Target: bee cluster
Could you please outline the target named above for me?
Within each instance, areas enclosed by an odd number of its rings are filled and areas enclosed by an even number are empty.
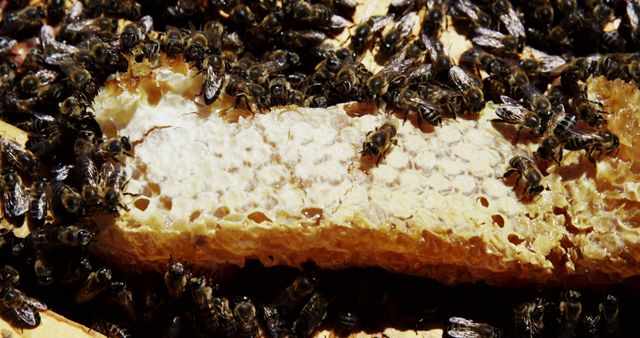
[[[606,128],[606,110],[586,95],[586,82],[592,75],[632,82],[640,80],[640,65],[638,32],[640,4],[631,0],[550,1],[464,0],[393,0],[385,15],[366,15],[354,23],[355,0],[212,1],[49,0],[39,7],[23,0],[5,1],[0,29],[0,118],[30,133],[26,146],[0,137],[2,156],[2,200],[5,219],[19,226],[26,219],[32,233],[24,240],[4,232],[0,238],[1,258],[8,263],[0,275],[0,303],[25,326],[36,326],[45,305],[17,290],[20,274],[32,277],[38,286],[68,288],[78,304],[99,302],[105,298],[123,314],[119,320],[128,324],[157,321],[154,311],[175,304],[175,317],[166,319],[168,333],[180,331],[181,322],[190,322],[189,331],[199,335],[254,337],[260,324],[270,336],[308,336],[318,327],[334,304],[326,294],[319,292],[314,278],[303,275],[268,302],[257,304],[247,298],[225,299],[209,279],[191,273],[180,263],[171,263],[164,277],[164,292],[145,287],[144,297],[134,297],[131,287],[87,252],[95,232],[90,218],[99,215],[116,215],[123,206],[120,200],[127,178],[122,161],[134,148],[127,136],[105,140],[90,108],[99,87],[113,74],[126,72],[134,63],[160,64],[163,57],[183,60],[203,74],[202,97],[205,104],[213,104],[224,94],[235,97],[236,106],[256,114],[277,106],[326,107],[350,101],[369,102],[421,125],[441,126],[443,118],[474,118],[489,99],[498,103],[495,122],[517,125],[516,143],[523,128],[534,142],[541,142],[535,154],[537,160],[562,162],[563,152],[583,150],[592,162],[619,149],[619,138]],[[526,305],[525,332],[514,336],[541,335],[539,306],[557,311],[559,337],[573,337],[578,326],[594,337],[614,337],[608,330],[617,317],[610,298],[603,302],[598,316],[581,316],[572,295],[555,305]],[[535,161],[525,154],[511,158],[505,177],[515,174],[525,182],[524,192],[532,197],[542,192],[542,175]],[[396,141],[397,125],[389,121],[365,136],[361,154],[381,160]],[[440,38],[451,17],[451,24],[475,45],[454,61]],[[469,329],[481,336],[493,336],[483,325],[461,318],[451,319],[451,336]],[[347,332],[357,325],[356,314],[346,311],[338,312],[335,328]],[[126,331],[106,321],[96,327],[112,336],[127,336]],[[349,40],[340,46],[332,40],[349,28]],[[364,65],[369,53],[380,67],[377,71]],[[16,53],[17,47],[26,49],[24,54]]]

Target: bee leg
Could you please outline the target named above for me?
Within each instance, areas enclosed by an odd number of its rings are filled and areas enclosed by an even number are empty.
[[[513,143],[513,144],[517,144],[519,137],[519,135],[522,129],[522,127],[519,127],[514,138]]]
[[[378,167],[381,160],[384,154],[380,154],[378,157],[377,161],[376,162],[376,167]]]

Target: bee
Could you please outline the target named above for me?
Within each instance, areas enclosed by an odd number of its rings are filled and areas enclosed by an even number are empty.
[[[64,268],[65,269],[56,275],[56,279],[61,283],[68,284],[73,284],[86,279],[93,270],[92,265],[88,257],[81,257],[70,261]]]
[[[237,75],[230,77],[226,87],[226,91],[228,95],[236,96],[236,103],[245,107],[252,113],[261,112],[269,108],[268,101],[268,93],[263,86],[245,80]]]
[[[334,29],[340,29],[345,27],[348,25],[348,21],[344,18],[338,15],[333,14],[333,10],[324,4],[312,4],[306,1],[293,1],[285,7],[285,14],[290,15],[293,20],[302,23],[309,24],[323,28]]]
[[[75,301],[79,304],[83,304],[88,302],[92,300],[101,293],[107,289],[110,285],[112,278],[112,273],[110,269],[103,267],[96,271],[89,274],[82,286],[76,293],[74,296]]]
[[[401,46],[406,37],[410,34],[412,30],[418,23],[419,18],[417,12],[409,12],[399,19],[392,29],[385,33],[380,40],[379,50],[376,56],[377,61],[387,61]]]
[[[485,102],[483,92],[481,88],[481,83],[466,72],[461,68],[457,66],[452,66],[449,71],[449,77],[459,91],[463,93],[463,100],[466,108],[472,111],[480,111],[484,106]]]
[[[122,282],[112,282],[110,285],[111,296],[111,300],[120,308],[131,321],[136,321],[136,317],[135,306],[133,298],[133,294],[126,284]]]
[[[289,96],[291,92],[291,85],[283,75],[279,75],[272,78],[269,82],[269,102],[270,106],[280,106],[285,105],[290,103]]]
[[[597,328],[600,337],[621,337],[621,326],[619,318],[619,307],[617,298],[609,293],[605,298],[603,302],[599,304],[599,314],[597,318]]]
[[[532,16],[540,25],[547,26],[553,23],[555,14],[554,8],[549,0],[540,0],[529,5],[533,10]]]
[[[516,87],[515,89],[529,106],[531,110],[543,117],[548,117],[551,109],[551,104],[548,98],[541,93],[536,86],[530,83],[526,83]]]
[[[147,37],[142,43],[142,52],[143,52],[142,56],[150,62],[156,62],[161,48],[161,41]]]
[[[481,338],[498,338],[502,337],[502,333],[500,329],[495,328],[488,324],[484,323],[477,323],[473,321],[459,317],[451,317],[449,320],[449,325],[447,328],[447,336],[453,338],[468,338],[472,337]]]
[[[417,115],[418,126],[421,126],[423,121],[425,121],[431,125],[436,126],[441,125],[441,116],[438,107],[420,97],[415,91],[405,89],[400,92],[395,100],[396,105],[400,108],[407,110],[407,114],[405,114],[405,121],[408,116],[408,111],[414,111]]]
[[[552,131],[550,135],[544,138],[536,153],[541,158],[546,160],[553,159],[559,163],[562,161],[563,154],[562,147],[575,132],[573,131],[577,123],[576,115],[565,115],[563,106],[561,105],[556,108],[554,113],[546,124],[545,131]]]
[[[357,25],[353,34],[350,38],[350,46],[357,54],[361,54],[366,50],[370,48],[375,39],[377,33],[388,24],[387,23],[393,19],[393,14],[388,16],[372,16],[358,25]]]
[[[37,157],[30,151],[25,149],[16,142],[11,140],[0,137],[0,146],[2,146],[2,154],[9,164],[26,173],[30,174],[34,174],[39,170],[40,163]]]
[[[311,297],[302,309],[296,320],[293,322],[293,331],[300,336],[306,337],[310,336],[326,317],[329,301],[323,297],[323,296],[316,292]]]
[[[429,36],[438,37],[438,34],[442,28],[443,24],[443,21],[446,21],[446,15],[449,11],[449,6],[451,5],[451,1],[429,0],[427,3],[427,11],[424,16],[422,27],[423,32]]]
[[[511,5],[510,1],[504,0],[495,0],[489,6],[492,12],[499,17],[499,19],[502,23],[509,34],[510,35],[516,37],[525,37],[525,29],[518,15],[515,11]]]
[[[497,77],[493,76],[489,76],[484,79],[482,83],[484,94],[487,100],[490,100],[496,103],[500,97],[506,94],[507,90],[503,80]]]
[[[559,325],[558,331],[556,336],[561,338],[570,337],[575,337],[575,332],[582,313],[581,295],[576,291],[570,290],[561,296],[561,300],[558,305],[559,317],[555,319]]]
[[[202,92],[205,104],[209,105],[216,101],[219,97],[225,84],[225,78],[224,74],[225,66],[223,59],[219,55],[213,54],[206,58],[203,64],[205,71],[205,76],[203,81]]]
[[[278,311],[275,307],[266,306],[262,306],[262,318],[265,324],[265,330],[268,332],[269,336],[274,338],[287,337],[290,333],[286,323],[283,319]]]
[[[288,317],[292,315],[294,311],[302,305],[314,291],[317,281],[314,276],[308,276],[303,274],[299,276],[286,288],[279,293],[273,301],[272,305],[277,311],[280,314]]]
[[[514,173],[518,174],[515,186],[517,188],[521,178],[525,181],[524,191],[532,198],[541,193],[544,189],[540,183],[542,179],[542,175],[533,161],[528,157],[524,155],[516,155],[509,162],[509,168],[502,177],[507,178]]]
[[[598,131],[594,133],[580,134],[571,135],[564,144],[564,149],[572,151],[585,150],[588,158],[590,162],[594,163],[600,158],[603,153],[609,155],[619,148],[619,137],[608,131]]]
[[[21,66],[23,70],[32,71],[36,71],[41,68],[44,63],[44,57],[43,49],[39,46],[35,46],[30,48]],[[0,55],[3,54],[0,50]]]
[[[237,336],[243,338],[253,338],[257,337],[258,333],[258,322],[256,316],[256,309],[252,302],[247,298],[245,298],[235,306],[233,310],[233,313],[236,320],[236,325],[238,329],[238,333]]]
[[[398,126],[396,121],[389,121],[378,127],[373,131],[368,132],[363,143],[363,149],[360,153],[371,158],[377,156],[378,156],[377,165],[390,149],[392,144],[395,145],[397,144],[396,138]]]
[[[42,156],[50,152],[62,144],[62,130],[60,126],[54,124],[43,130],[39,133],[30,133],[29,138],[25,145],[27,149],[28,149],[38,156]]]
[[[20,81],[19,85],[20,91],[24,96],[28,97],[37,96],[41,96],[52,82],[55,81],[58,76],[57,72],[45,69],[37,71],[36,73],[28,73],[24,75]]]
[[[106,17],[98,17],[96,18],[91,18],[83,20],[75,21],[70,22],[62,27],[60,33],[66,40],[73,41],[81,41],[84,39],[89,38],[89,39],[98,37],[111,39],[111,38],[115,37],[118,29],[118,24],[117,19]]]
[[[501,60],[496,56],[481,49],[476,47],[468,50],[463,53],[460,58],[460,61],[462,64],[471,65],[478,67],[486,72],[491,76],[495,76],[503,72],[503,66]]]
[[[73,215],[80,215],[84,213],[84,204],[82,196],[71,187],[63,182],[55,182],[52,186],[53,195],[62,205],[66,211]]]
[[[472,1],[468,0],[459,0],[454,2],[454,8],[456,12],[456,18],[461,18],[463,17],[471,22],[473,26],[478,27],[483,27],[488,28],[492,26],[492,21],[491,16],[486,13],[476,6]]]
[[[37,6],[33,7],[27,7],[17,11],[5,13],[2,24],[2,34],[16,34],[25,30],[42,25],[43,21],[46,17],[46,12],[44,6]]]
[[[29,213],[31,217],[32,222],[40,226],[43,224],[48,213],[49,207],[49,203],[47,195],[48,183],[46,178],[41,176],[37,176],[34,180],[30,190]]]
[[[36,277],[38,284],[45,286],[52,284],[54,280],[52,268],[49,262],[40,254],[36,254],[36,258],[34,262],[34,273]]]
[[[45,311],[47,310],[47,306],[41,302],[24,294],[19,290],[15,288],[14,278],[3,273],[0,279],[0,303],[19,319],[21,325],[29,327],[36,327],[40,324],[41,318],[39,312]]]
[[[85,229],[73,226],[49,226],[41,228],[30,234],[30,238],[35,248],[47,250],[63,247],[86,247],[92,240],[95,234]]]
[[[251,8],[243,4],[237,4],[231,11],[229,14],[229,18],[236,24],[242,27],[251,28],[255,28],[257,25],[256,17]]]
[[[78,134],[74,144],[74,154],[76,157],[76,168],[79,175],[81,186],[81,194],[84,204],[84,212],[89,212],[94,210],[101,206],[101,202],[98,192],[97,176],[98,172],[93,156],[95,152],[95,135],[92,131],[84,130]]]
[[[569,108],[582,120],[586,122],[589,126],[598,128],[603,125],[607,122],[602,114],[606,114],[607,112],[603,110],[595,108],[593,102],[585,98],[581,97],[573,97],[569,102]]]
[[[626,38],[627,36],[627,41],[638,41],[640,26],[640,5],[632,1],[626,1],[624,13],[619,31],[623,33]]]
[[[221,54],[223,47],[222,48],[223,41],[224,27],[220,21],[216,20],[211,20],[204,23],[203,31],[208,40],[207,44],[211,53],[216,54]]]
[[[119,163],[104,162],[101,168],[101,177],[100,181],[104,184],[101,185],[101,194],[104,204],[104,208],[111,213],[117,213],[117,208],[120,207],[127,210],[125,206],[120,204],[119,201],[123,189],[127,181],[127,174],[122,165]]]
[[[175,57],[183,53],[185,45],[185,39],[184,35],[178,28],[171,26],[167,26],[166,31],[162,34],[160,47],[167,55],[171,57]]]
[[[434,69],[433,71],[434,75],[444,74],[448,74],[449,70],[452,66],[452,62],[442,43],[438,40],[432,38],[425,34],[423,34],[421,40],[424,44],[429,56],[430,61],[433,65]]]
[[[55,25],[59,23],[63,19],[65,15],[65,8],[66,0],[47,0],[46,12],[47,22],[50,24]]]
[[[93,329],[105,335],[110,338],[131,338],[132,336],[126,328],[117,325],[103,320],[99,320],[91,326]]]
[[[130,23],[125,26],[122,31],[120,35],[120,50],[128,52],[130,51],[147,37],[149,36],[153,27],[153,18],[149,16],[144,16],[136,23]]]
[[[97,91],[97,86],[95,81],[92,77],[90,72],[83,68],[77,65],[72,61],[66,61],[60,65],[61,68],[65,74],[66,74],[70,84],[79,94],[83,95],[88,98],[92,98],[96,95]]]
[[[335,84],[335,88],[340,95],[347,96],[353,93],[351,91],[358,91],[361,82],[360,78],[360,74],[358,73],[357,64],[350,62],[344,62],[342,67],[340,69],[336,74],[334,80]]]
[[[528,338],[536,337],[544,330],[544,321],[545,307],[548,305],[540,298],[538,298],[532,302],[520,304],[514,309],[513,325],[514,335],[521,337],[530,337]]]
[[[204,32],[197,32],[192,27],[192,32],[186,40],[185,45],[184,51],[184,55],[185,61],[189,62],[193,61],[196,65],[200,65],[206,56],[206,53],[209,51],[208,44],[209,39],[207,37]]]
[[[2,170],[2,177],[0,182],[2,190],[3,203],[4,207],[4,215],[8,217],[16,217],[25,214],[29,208],[29,196],[22,184],[22,182],[14,167],[8,166]]]
[[[229,302],[226,298],[216,297],[212,296],[213,290],[204,277],[190,278],[189,284],[189,288],[191,292],[191,297],[197,308],[194,314],[197,320],[202,323],[202,327],[206,331],[201,334],[212,336],[210,335],[229,338],[234,337],[237,331],[236,323],[233,316],[233,312],[229,306]]]
[[[166,9],[168,14],[172,17],[176,19],[180,19],[193,17],[199,10],[197,1],[189,0],[178,0],[175,5],[171,6]]]
[[[499,119],[493,119],[494,122],[514,124],[519,125],[518,129],[513,142],[517,142],[520,132],[523,128],[527,128],[533,137],[541,136],[544,132],[544,127],[543,122],[539,115],[532,111],[525,108],[521,104],[509,97],[502,95],[501,99],[503,103],[497,106],[495,110],[496,115],[498,115]]]
[[[473,43],[479,46],[491,49],[498,52],[504,52],[513,54],[523,52],[524,44],[521,38],[517,36],[503,34],[503,33],[482,27],[477,27],[475,30],[476,36],[472,38]]]
[[[171,298],[177,299],[181,298],[185,290],[185,288],[190,277],[190,273],[186,271],[186,269],[182,263],[178,262],[169,262],[167,265],[167,270],[164,275],[164,282],[168,293]]]
[[[552,75],[560,74],[560,81],[562,89],[569,94],[575,96],[582,94],[582,89],[580,85],[581,82],[585,82],[590,76],[596,74],[598,71],[598,63],[596,58],[588,57],[581,58],[577,58],[561,67],[558,67]],[[610,66],[609,60],[614,62],[615,58],[608,58],[600,65]],[[618,68],[616,63],[610,68],[608,67],[604,69],[611,69],[617,72]],[[608,77],[608,74],[600,74]]]
[[[543,55],[535,58],[529,58],[523,59],[519,61],[519,66],[526,72],[528,76],[533,78],[538,75],[542,75],[547,76],[560,67],[562,67],[567,63],[565,59],[560,56],[554,55],[549,55],[539,51],[537,53]]]
[[[132,146],[128,137],[127,136],[123,136],[110,139],[104,142],[97,145],[94,150],[93,155],[102,160],[112,159],[117,160],[117,156],[118,157],[122,155],[133,156],[129,153],[132,149]]]
[[[335,330],[339,337],[349,336],[349,333],[353,332],[355,328],[358,324],[358,317],[355,313],[350,311],[340,310],[337,315],[336,322],[334,326]]]
[[[282,31],[278,37],[282,43],[287,45],[294,49],[305,49],[314,47],[319,45],[324,42],[327,38],[326,34],[317,30],[308,29],[304,30],[286,30]]]

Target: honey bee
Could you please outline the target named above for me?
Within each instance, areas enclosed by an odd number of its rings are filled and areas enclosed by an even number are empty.
[[[476,47],[468,50],[463,53],[459,61],[463,64],[472,65],[478,67],[486,72],[491,76],[494,76],[503,72],[503,66],[499,58],[492,54],[488,53],[481,49]]]
[[[564,66],[566,64],[566,60],[560,56],[554,55],[549,55],[539,51],[536,52],[543,55],[535,58],[528,58],[520,60],[519,63],[520,67],[526,72],[529,77],[533,77],[538,75],[542,75],[547,76],[553,72],[557,69]]]
[[[286,15],[290,16],[295,21],[329,29],[340,29],[345,27],[348,25],[348,21],[339,15],[333,14],[333,10],[324,4],[312,4],[306,1],[297,0],[290,3],[284,7]]]
[[[251,112],[255,114],[257,112],[262,112],[269,108],[268,101],[268,93],[263,86],[245,80],[238,76],[231,76],[227,84],[226,89],[227,94],[236,96],[236,101],[239,105],[243,105],[245,107]]]
[[[511,36],[518,37],[525,37],[525,29],[518,15],[511,5],[510,1],[504,0],[495,0],[489,6],[492,12],[497,15],[504,26]]]
[[[175,57],[183,53],[185,45],[185,37],[183,33],[177,28],[172,26],[167,26],[166,31],[162,34],[160,47],[167,55],[171,57]]]
[[[607,114],[608,112],[594,107],[595,103],[583,97],[573,97],[569,102],[568,107],[582,120],[586,122],[589,126],[598,128],[603,125],[607,122],[602,114]]]
[[[70,186],[62,182],[55,182],[52,186],[53,195],[62,205],[66,211],[73,215],[80,215],[84,213],[84,204],[82,196],[78,193]]]
[[[95,18],[91,18],[83,20],[69,22],[61,28],[61,35],[67,40],[74,41],[82,41],[82,39],[99,37],[106,38],[111,38],[115,36],[118,28],[118,24],[117,19],[106,17],[99,17]]]
[[[40,163],[37,157],[30,151],[25,149],[16,142],[11,140],[0,137],[0,146],[2,146],[2,154],[9,164],[26,173],[30,174],[34,174],[39,170]]]
[[[257,22],[256,17],[251,8],[243,4],[237,4],[231,11],[229,14],[229,18],[236,24],[242,27],[250,28],[254,28],[257,26]]]
[[[81,257],[70,261],[59,274],[56,275],[56,279],[61,283],[69,284],[73,284],[86,279],[93,270],[92,265],[88,257]]]
[[[317,280],[312,276],[303,275],[299,276],[286,288],[277,295],[272,304],[272,307],[276,309],[279,314],[288,317],[292,315],[294,311],[302,305],[314,291]]]
[[[449,325],[447,328],[447,336],[453,338],[469,338],[473,337],[478,338],[498,338],[502,337],[502,333],[500,329],[495,328],[488,324],[484,323],[477,323],[473,321],[459,317],[451,317],[449,320]]]
[[[48,261],[40,254],[36,254],[36,258],[34,262],[34,273],[36,277],[36,281],[41,285],[46,286],[52,284],[54,280],[52,268]]]
[[[136,46],[143,41],[150,33],[153,27],[153,18],[149,16],[143,16],[138,22],[132,23],[127,24],[123,29],[120,35],[120,49],[129,52]]]
[[[528,197],[533,198],[544,190],[543,186],[540,183],[542,179],[542,175],[533,161],[528,157],[524,155],[516,155],[509,162],[510,167],[503,176],[503,178],[507,178],[514,173],[518,174],[515,186],[517,188],[521,179],[525,180],[524,191],[530,196]]]
[[[39,46],[35,46],[30,48],[21,66],[24,70],[31,71],[36,71],[41,68],[44,63],[44,57],[43,49]],[[0,48],[0,55],[4,54],[4,48]],[[9,49],[13,47],[8,47]]]
[[[278,37],[282,43],[287,45],[295,49],[302,49],[311,48],[319,45],[324,42],[327,38],[326,34],[322,32],[317,30],[308,29],[306,30],[285,30],[280,33]]]
[[[463,92],[463,100],[466,108],[472,111],[478,111],[482,109],[485,103],[483,92],[481,88],[481,83],[466,72],[461,68],[457,66],[452,66],[449,71],[449,77],[459,91]]]
[[[29,196],[22,184],[22,182],[14,167],[8,166],[3,169],[2,173],[1,184],[4,210],[4,215],[7,217],[16,217],[25,214],[29,208]]]
[[[617,337],[621,337],[621,324],[619,318],[619,307],[617,298],[609,293],[605,298],[603,302],[599,304],[599,314],[597,317],[597,329],[600,337],[612,338]]]
[[[75,301],[79,304],[83,304],[88,302],[92,300],[101,293],[107,289],[110,285],[112,278],[112,273],[110,269],[103,267],[96,271],[89,274],[86,279],[82,286],[76,293],[74,296]]]
[[[337,315],[335,326],[335,330],[339,337],[344,337],[349,335],[349,333],[353,332],[355,327],[358,325],[358,317],[355,313],[350,311],[340,310]]]
[[[594,133],[580,134],[574,134],[567,138],[566,142],[564,144],[564,149],[574,151],[585,150],[588,158],[590,162],[595,163],[603,154],[610,155],[619,148],[619,137],[608,131],[598,131]]]
[[[76,65],[75,62],[68,60],[59,65],[68,78],[70,84],[79,94],[83,95],[88,98],[93,98],[97,92],[97,86],[95,81],[92,77],[89,71]]]
[[[233,313],[236,320],[236,324],[238,331],[237,337],[246,338],[253,338],[257,337],[258,333],[258,322],[256,316],[256,309],[252,302],[247,298],[245,298],[235,306],[233,310]]]
[[[529,106],[532,111],[545,118],[548,118],[551,108],[551,104],[548,98],[541,93],[536,86],[530,83],[526,83],[516,87],[515,90],[524,100]]]
[[[457,18],[461,18],[463,17],[468,20],[476,27],[482,27],[489,28],[492,24],[492,20],[490,16],[475,5],[472,1],[468,0],[459,0],[454,2],[453,6],[455,10],[454,16]]]
[[[300,336],[306,337],[310,336],[326,317],[327,313],[327,309],[329,305],[329,301],[323,297],[323,296],[316,292],[311,297],[302,309],[296,320],[293,322],[293,331]]]
[[[190,277],[190,273],[186,270],[183,264],[179,262],[169,262],[167,265],[167,270],[164,275],[164,282],[168,293],[171,298],[177,299],[181,298],[185,290],[188,281]]]
[[[367,156],[371,158],[377,156],[378,158],[376,165],[379,164],[380,160],[386,155],[391,148],[391,145],[397,144],[396,137],[398,125],[396,120],[386,122],[374,130],[367,133],[365,139],[361,153],[363,156]]]
[[[37,327],[40,323],[41,320],[39,312],[45,311],[47,310],[47,306],[41,302],[24,294],[19,290],[15,288],[15,284],[16,280],[15,276],[7,275],[5,271],[9,270],[5,267],[2,276],[0,276],[0,303],[15,316],[20,322],[20,324],[29,327]],[[17,274],[16,270],[12,268],[10,270],[14,271]]]
[[[39,6],[31,7],[31,6],[20,10],[4,14],[1,30],[2,34],[16,34],[25,30],[42,25],[43,21],[46,17],[46,12],[44,6]]]
[[[451,5],[451,1],[433,0],[428,0],[427,3],[427,11],[424,17],[422,27],[423,32],[429,36],[438,37],[439,33],[443,26],[443,21],[446,21],[446,15],[449,11],[449,6]]]
[[[412,30],[418,23],[419,18],[417,12],[409,12],[399,19],[392,29],[385,33],[380,40],[379,50],[376,56],[377,62],[388,60],[401,46],[406,37],[410,34]]]
[[[118,157],[122,155],[133,156],[129,153],[132,149],[132,146],[128,137],[127,136],[123,136],[110,139],[104,142],[97,145],[94,150],[92,155],[93,155],[102,160],[112,159],[117,160],[117,156]]]
[[[558,305],[559,317],[555,319],[559,325],[556,336],[562,338],[575,337],[575,332],[579,323],[580,317],[582,313],[582,308],[581,295],[576,291],[570,290],[561,295],[561,299]]]
[[[131,338],[132,336],[126,328],[117,325],[113,323],[102,320],[98,320],[92,327],[93,329],[105,335],[110,338]]]
[[[44,222],[49,210],[49,203],[47,195],[48,183],[46,177],[39,176],[34,179],[30,192],[29,213],[31,217],[31,221],[38,226],[41,226]]]
[[[405,89],[400,92],[395,100],[396,105],[400,108],[407,110],[407,114],[405,116],[405,121],[408,116],[408,112],[413,110],[417,115],[418,126],[421,126],[422,122],[425,121],[433,126],[437,126],[441,125],[441,119],[438,107],[420,97],[415,91]]]
[[[353,34],[350,38],[350,47],[358,54],[360,54],[371,47],[372,44],[375,40],[376,34],[387,25],[387,23],[393,19],[392,15],[388,16],[372,16],[358,25],[356,27]]]
[[[532,302],[520,304],[514,309],[513,328],[513,334],[519,337],[527,337],[531,338],[536,337],[541,334],[544,328],[544,321],[545,307],[548,305],[540,298],[538,298]]]
[[[85,229],[73,226],[49,226],[41,228],[29,235],[34,247],[43,250],[48,250],[63,247],[86,247],[92,240],[95,234]]]
[[[161,47],[161,41],[147,37],[142,43],[142,47],[143,57],[149,61],[153,63],[157,61],[157,57],[159,54]]]
[[[204,32],[199,32],[192,28],[192,32],[188,37],[185,42],[184,55],[185,61],[189,62],[193,62],[197,65],[200,65],[206,56],[206,53],[209,51],[208,44],[209,39],[207,37]]]
[[[120,308],[131,321],[136,321],[136,315],[135,306],[133,298],[133,294],[126,284],[122,282],[112,282],[110,285],[111,296],[111,300]]]
[[[93,156],[95,152],[95,135],[92,131],[84,130],[78,134],[74,144],[74,154],[76,157],[76,167],[81,184],[81,194],[84,206],[84,212],[90,212],[95,210],[101,206],[101,202],[98,192],[97,176],[98,172]]]
[[[501,99],[503,103],[497,106],[495,110],[496,115],[500,118],[491,120],[495,122],[514,124],[519,125],[518,129],[513,142],[517,142],[520,131],[524,128],[528,129],[532,136],[541,136],[544,132],[544,127],[543,122],[539,115],[532,111],[525,108],[521,104],[509,97],[502,95]]]
[[[65,15],[65,8],[66,0],[47,0],[46,12],[47,22],[50,24],[55,25],[59,23],[63,19]]]
[[[565,115],[563,106],[559,105],[563,108],[556,108],[554,113],[546,124],[545,131],[552,131],[550,135],[544,138],[536,153],[541,158],[546,160],[553,159],[559,163],[562,161],[563,154],[562,147],[575,132],[573,131],[576,125],[577,120],[575,115]]]
[[[476,36],[472,38],[473,43],[479,46],[491,49],[498,52],[515,53],[521,52],[524,47],[523,41],[518,36],[506,35],[500,32],[482,27],[477,27],[475,30]]]
[[[202,92],[205,104],[209,105],[216,101],[219,97],[225,84],[225,78],[224,74],[225,66],[224,62],[220,56],[215,54],[213,54],[205,59],[203,66],[205,70],[205,75],[202,88]]]
[[[167,7],[166,10],[170,17],[177,19],[192,18],[199,10],[197,1],[189,0],[178,0],[175,5]]]
[[[117,163],[105,162],[101,168],[101,177],[100,181],[104,184],[101,185],[101,195],[104,202],[104,208],[111,213],[117,213],[117,208],[120,207],[127,210],[126,206],[120,204],[119,202],[122,191],[127,181],[127,174],[122,165],[123,164]]]
[[[287,337],[290,333],[286,323],[281,317],[279,311],[274,307],[266,306],[262,306],[262,318],[265,324],[265,329],[269,335],[269,336],[274,338]]]
[[[451,69],[452,63],[451,58],[445,50],[445,48],[439,40],[432,38],[425,34],[422,34],[421,40],[424,44],[429,56],[430,61],[433,65],[434,69],[432,72],[437,76],[441,74],[448,74],[450,67]]]
[[[236,323],[233,316],[233,312],[229,306],[229,302],[226,298],[216,297],[212,297],[213,290],[204,277],[190,278],[189,284],[189,288],[191,292],[191,297],[194,303],[197,308],[194,314],[198,322],[202,323],[203,335],[211,335],[228,338],[234,337],[237,331]]]

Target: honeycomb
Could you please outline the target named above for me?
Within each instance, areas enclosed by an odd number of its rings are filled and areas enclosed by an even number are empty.
[[[616,159],[605,158],[594,167],[580,152],[568,153],[561,166],[550,165],[542,182],[546,188],[538,199],[527,200],[511,181],[501,179],[513,155],[535,151],[536,144],[512,145],[515,129],[490,122],[496,116],[491,103],[475,118],[445,119],[441,128],[416,128],[415,120],[399,121],[398,143],[376,167],[376,159],[363,158],[360,153],[365,134],[390,119],[399,119],[361,104],[352,103],[326,109],[284,107],[265,114],[249,115],[236,109],[227,101],[209,107],[200,102],[201,75],[177,64],[153,69],[148,75],[124,76],[111,82],[95,99],[94,110],[107,136],[126,135],[133,140],[135,155],[126,162],[130,175],[125,202],[131,208],[116,219],[100,219],[100,255],[139,269],[161,269],[170,256],[209,268],[221,263],[243,264],[245,258],[257,258],[267,265],[297,265],[311,259],[323,267],[378,266],[393,271],[435,278],[446,283],[483,280],[492,283],[609,282],[640,274],[638,235],[638,161],[632,147],[638,138],[637,90],[619,83],[609,83],[598,78],[590,83],[594,93],[617,93],[620,86],[634,92],[626,101],[602,94],[604,103],[619,112],[611,115],[609,128],[621,136],[621,148]]]

